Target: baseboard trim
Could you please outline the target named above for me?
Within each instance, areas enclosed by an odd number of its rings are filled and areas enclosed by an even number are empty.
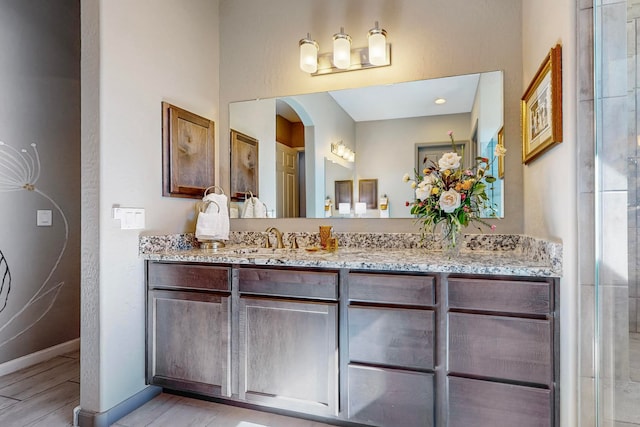
[[[162,392],[162,388],[155,386],[147,386],[146,388],[106,411],[98,413],[81,409],[78,414],[78,427],[108,427],[126,415],[137,409],[158,395]]]
[[[34,365],[64,354],[79,350],[80,346],[80,339],[78,338],[29,354],[0,364],[0,376],[6,375],[27,367]]]

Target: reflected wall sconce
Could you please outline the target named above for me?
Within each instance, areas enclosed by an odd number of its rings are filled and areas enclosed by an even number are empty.
[[[391,51],[390,46],[387,42],[387,32],[379,27],[377,20],[374,27],[368,31],[368,47],[351,49],[351,37],[345,33],[343,28],[333,36],[333,52],[319,54],[319,44],[312,39],[309,33],[299,42],[300,54],[300,68],[313,76],[385,66],[391,65]]]
[[[355,162],[355,152],[346,146],[341,142],[331,144],[331,152],[335,155],[349,162]]]

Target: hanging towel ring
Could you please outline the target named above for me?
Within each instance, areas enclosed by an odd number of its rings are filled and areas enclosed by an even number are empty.
[[[209,190],[213,189],[214,191],[219,190],[217,191],[221,192],[219,193],[224,195],[225,194],[223,189],[217,185],[211,186],[206,189],[205,188],[204,195],[205,196],[208,194]]]
[[[214,201],[208,200],[199,204],[199,212],[206,212],[207,209],[210,204],[214,204],[217,208],[217,213],[221,212],[220,211],[220,207],[218,203]]]

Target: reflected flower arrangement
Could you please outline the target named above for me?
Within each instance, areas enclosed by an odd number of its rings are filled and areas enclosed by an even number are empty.
[[[420,220],[423,233],[435,231],[436,226],[441,225],[443,241],[448,250],[458,247],[458,236],[463,228],[475,221],[489,226],[492,230],[496,227],[481,219],[481,214],[488,212],[495,217],[495,211],[486,193],[487,184],[495,182],[496,178],[489,174],[490,166],[489,158],[477,157],[474,166],[466,168],[462,156],[457,152],[453,132],[449,130],[448,134],[454,151],[445,153],[437,162],[428,158],[423,159],[424,169],[420,172],[415,170],[413,181],[408,173],[404,175],[403,181],[409,183],[415,192],[415,200],[406,203],[412,215]],[[504,156],[507,150],[499,145],[494,153],[496,157]]]

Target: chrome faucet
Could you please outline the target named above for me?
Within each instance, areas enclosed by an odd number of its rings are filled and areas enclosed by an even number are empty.
[[[277,228],[272,226],[273,227],[268,227],[265,231],[267,234],[265,244],[265,248],[270,248],[271,244],[269,239],[269,235],[272,231],[275,233],[277,241],[277,249],[283,249],[284,247],[283,239],[282,234]]]

